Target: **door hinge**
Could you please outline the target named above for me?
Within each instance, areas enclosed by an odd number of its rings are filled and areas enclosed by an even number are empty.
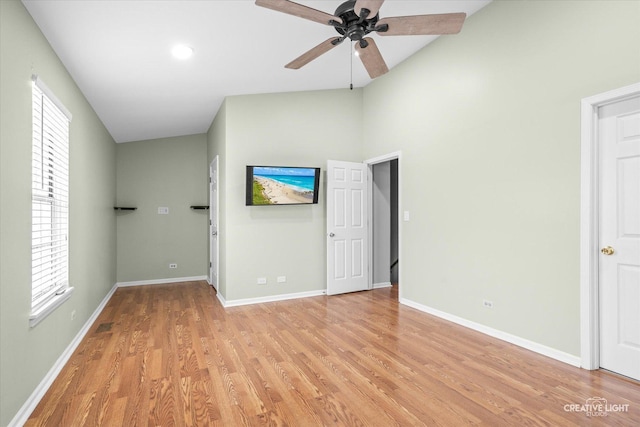
[[[212,263],[210,261],[209,265],[210,269],[212,267]]]

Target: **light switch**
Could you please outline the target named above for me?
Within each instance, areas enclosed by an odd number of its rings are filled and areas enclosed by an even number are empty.
[[[167,207],[158,207],[158,214],[166,215],[169,214],[169,208]]]
[[[405,222],[410,220],[410,215],[409,211],[404,211],[403,214],[403,219]]]

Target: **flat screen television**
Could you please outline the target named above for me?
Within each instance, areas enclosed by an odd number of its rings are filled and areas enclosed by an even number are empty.
[[[320,168],[308,167],[285,167],[263,166],[246,166],[246,206],[261,205],[285,205],[318,204]]]

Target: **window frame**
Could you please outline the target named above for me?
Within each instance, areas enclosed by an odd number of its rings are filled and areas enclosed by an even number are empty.
[[[29,319],[31,328],[38,323],[70,297],[73,291],[69,284],[69,141],[71,114],[38,76],[33,76],[32,101],[32,152],[31,175],[32,179],[31,204],[31,239],[32,243],[31,276],[31,313]]]

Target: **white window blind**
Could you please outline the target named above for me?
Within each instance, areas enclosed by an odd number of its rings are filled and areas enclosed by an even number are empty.
[[[65,291],[68,286],[68,222],[69,200],[69,124],[71,117],[69,113],[38,78],[34,76],[34,82],[32,95],[33,113],[32,180],[32,312],[36,311],[59,294]]]

